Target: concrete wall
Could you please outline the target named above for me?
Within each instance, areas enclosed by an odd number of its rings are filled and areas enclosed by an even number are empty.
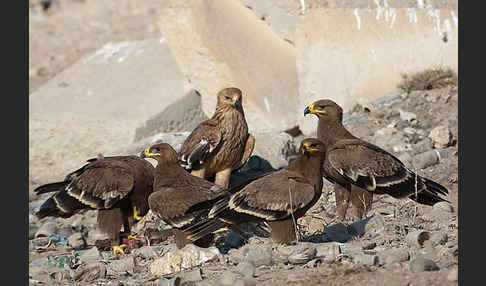
[[[357,102],[363,103],[381,96],[395,89],[401,78],[401,74],[414,72],[433,67],[450,67],[457,71],[458,63],[458,30],[457,11],[448,9],[432,9],[428,10],[409,8],[399,9],[387,8],[385,9],[319,9],[309,11],[303,19],[298,28],[296,38],[297,64],[299,75],[299,110],[303,111],[305,106],[318,99],[331,98],[346,109],[350,108]],[[316,122],[299,117],[299,127],[307,135],[316,128]]]

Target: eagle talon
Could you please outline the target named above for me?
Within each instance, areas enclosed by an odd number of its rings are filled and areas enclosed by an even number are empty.
[[[139,241],[143,240],[137,236],[133,235],[128,235],[127,239],[133,239]]]
[[[125,254],[123,249],[127,247],[127,245],[125,244],[124,244],[117,246],[113,246],[113,253],[116,257],[117,254],[121,254],[123,255]]]
[[[133,206],[133,215],[134,219],[139,220],[140,220],[144,217],[138,216],[136,206]]]

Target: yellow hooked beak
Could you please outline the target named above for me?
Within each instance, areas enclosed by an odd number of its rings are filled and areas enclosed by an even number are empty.
[[[325,114],[326,112],[326,111],[318,109],[315,109],[314,104],[313,104],[309,105],[309,106],[305,108],[304,112],[304,116],[308,114]]]
[[[150,147],[146,147],[144,151],[145,157],[160,156],[160,153],[150,153],[149,151]]]
[[[236,106],[240,104],[240,101],[238,96],[234,96],[233,98],[232,96],[232,103],[230,103],[234,106]]]
[[[319,148],[312,147],[311,148],[309,143],[304,143],[303,146],[304,144],[305,151],[317,151],[318,149]]]

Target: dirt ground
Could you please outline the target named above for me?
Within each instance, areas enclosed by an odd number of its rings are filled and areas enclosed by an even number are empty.
[[[354,237],[343,244],[348,245],[361,245],[367,243],[377,243],[371,251],[377,254],[385,250],[402,247],[409,249],[410,260],[391,264],[365,265],[356,262],[351,255],[341,255],[331,261],[313,265],[276,264],[257,267],[254,279],[258,285],[457,285],[457,276],[451,275],[458,269],[458,220],[457,215],[458,203],[458,121],[458,89],[442,88],[433,90],[415,91],[378,106],[358,106],[352,111],[346,114],[344,118],[357,120],[347,125],[350,131],[359,137],[392,151],[394,146],[408,146],[405,151],[394,151],[397,156],[407,154],[411,157],[432,149],[432,142],[426,137],[435,126],[447,125],[452,135],[452,144],[444,149],[447,155],[436,164],[416,171],[420,175],[432,179],[448,188],[450,194],[446,197],[454,208],[452,213],[438,213],[431,207],[419,205],[409,200],[395,200],[385,196],[375,196],[373,209],[369,215],[381,215],[384,219],[384,231],[374,237]],[[108,42],[137,40],[161,36],[157,24],[157,18],[166,1],[144,0],[142,6],[131,0],[53,0],[51,6],[44,12],[40,1],[30,1],[29,42],[29,92],[33,92],[51,78],[84,55],[97,49]],[[114,274],[89,282],[76,281],[54,274],[62,269],[45,273],[35,271],[35,265],[29,264],[30,285],[159,285],[159,280],[151,275],[148,269],[155,257],[143,258],[136,256],[137,266],[131,273]],[[301,234],[304,241],[318,240],[326,228],[335,224],[334,195],[330,184],[325,181],[323,195],[318,203],[308,212],[308,216],[299,221]],[[235,266],[224,254],[221,259],[200,266],[203,280],[194,285],[215,285],[225,270],[234,270]],[[408,247],[405,236],[412,230],[425,230],[431,233],[446,233],[447,241],[442,244],[421,248]],[[55,219],[33,220],[30,225],[38,227],[49,221],[54,221],[63,226],[96,231],[94,212],[88,212],[69,220]],[[30,239],[29,262],[45,257],[57,257],[75,252],[67,248],[53,244],[47,249],[39,250],[34,246],[36,239]],[[418,256],[423,256],[432,259],[441,270],[436,271],[410,272],[409,261]],[[385,142],[376,132],[390,125],[395,130]],[[399,109],[416,114],[416,119],[412,122],[400,118]],[[103,251],[102,262],[106,264],[118,260],[110,251]],[[271,243],[267,237],[251,240],[250,245]],[[39,203],[39,199],[28,203],[31,210]],[[160,243],[161,247],[167,246],[173,240],[169,239]],[[347,223],[354,222],[349,215]],[[88,240],[88,249],[94,246]]]
[[[457,285],[458,253],[458,166],[457,89],[443,88],[431,90],[410,92],[380,105],[360,106],[345,114],[348,129],[359,137],[390,150],[409,143],[405,151],[391,152],[403,159],[405,153],[412,157],[431,150],[433,142],[427,136],[435,126],[447,125],[452,135],[450,146],[443,148],[443,158],[437,163],[422,169],[416,170],[418,174],[439,182],[450,191],[446,198],[453,207],[452,211],[441,211],[436,208],[417,204],[410,200],[397,200],[385,195],[375,196],[372,209],[368,216],[384,218],[375,235],[350,236],[337,225],[335,203],[331,184],[325,180],[323,195],[316,205],[308,211],[307,215],[299,220],[299,230],[302,241],[318,244],[336,241],[340,242],[341,254],[329,261],[314,261],[310,264],[275,263],[256,267],[254,281],[259,285],[365,285]],[[33,285],[45,283],[64,283],[69,280],[71,285],[127,285],[158,285],[160,277],[154,277],[149,270],[153,261],[162,256],[146,257],[130,254],[126,255],[136,257],[136,268],[129,274],[111,274],[88,283],[80,281],[75,283],[64,276],[55,276],[62,268],[44,268],[51,275],[40,274],[36,261],[43,257],[57,258],[75,253],[65,246],[53,244],[46,250],[40,250],[34,245],[44,238],[30,239],[30,271],[32,281],[45,281]],[[31,222],[32,226],[39,227],[48,222],[55,221],[61,229],[69,230],[66,236],[82,228],[86,233],[88,248],[95,246],[92,233],[96,233],[95,212],[90,211],[65,220],[47,218]],[[234,271],[236,264],[227,253],[214,260],[195,268],[201,271],[202,281],[190,285],[216,285],[227,271]],[[364,264],[357,261],[356,253],[346,253],[343,249],[369,244],[375,244],[373,248],[364,253],[377,256],[381,259],[388,259],[380,255],[391,249],[406,249],[411,257],[403,261],[392,263]],[[407,242],[407,236],[411,231],[428,231],[432,235],[445,235],[446,239],[436,245],[426,244],[421,247],[414,247]],[[439,267],[438,271],[411,272],[410,262],[417,257],[424,257],[432,260]],[[262,237],[252,237],[247,246],[272,245],[270,238]],[[103,250],[101,262],[109,264],[125,258],[114,257],[109,250]],[[151,246],[165,249],[173,243],[173,237],[168,238]],[[413,121],[402,120],[397,109],[417,115]],[[396,131],[390,136],[381,136],[380,130],[392,127]],[[351,208],[347,216],[346,227],[354,222]],[[40,198],[29,203],[31,210],[45,198]],[[65,271],[75,273],[76,268]],[[410,132],[410,128],[415,129],[416,133]],[[345,239],[335,239],[344,235]],[[337,233],[330,239],[331,233]]]

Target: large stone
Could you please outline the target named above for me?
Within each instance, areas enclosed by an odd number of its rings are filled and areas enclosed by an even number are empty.
[[[394,89],[402,80],[402,73],[411,73],[435,66],[439,62],[444,66],[449,67],[457,72],[458,64],[458,15],[457,8],[434,9],[396,8],[376,2],[374,9],[349,8],[345,9],[312,9],[307,12],[298,25],[295,37],[296,56],[299,79],[299,109],[301,113],[307,105],[320,98],[331,98],[343,107],[345,111],[353,107],[355,103],[365,103]],[[304,134],[310,134],[316,130],[317,122],[316,118],[311,119],[299,116],[299,126]],[[368,4],[374,5],[369,0]]]
[[[440,269],[437,265],[433,260],[422,257],[418,257],[409,262],[410,271],[416,273],[416,272],[429,271],[437,271]]]
[[[290,135],[284,132],[259,132],[251,134],[255,137],[255,146],[252,155],[256,155],[261,157],[265,159],[276,169],[287,166],[289,162],[291,157],[296,154],[297,149],[296,144],[293,139]]]
[[[183,83],[184,79],[166,43],[165,37],[132,42],[107,43],[102,48],[78,61],[52,79],[29,96],[29,173],[32,180],[42,183],[64,178],[66,173],[80,167],[84,161],[101,153],[106,156],[113,155],[118,151],[116,147],[125,145],[133,140],[136,128],[144,124],[147,120],[184,95]]]
[[[99,262],[97,263],[83,265],[76,269],[73,279],[76,281],[83,281],[90,282],[94,281],[98,279],[102,279],[106,277],[107,271],[105,264]]]
[[[168,8],[164,9],[159,21],[160,30],[166,37],[184,75],[188,78],[187,89],[195,87],[201,92],[203,109],[208,115],[213,113],[216,102],[216,93],[221,89],[228,86],[236,86],[242,89],[244,94],[244,106],[251,130],[267,129],[281,131],[297,126],[297,119],[301,114],[297,113],[298,95],[298,86],[297,69],[295,63],[295,50],[292,44],[279,37],[266,22],[253,11],[237,0],[220,1],[208,0],[195,0],[190,2],[179,0],[171,0]]]
[[[79,258],[81,262],[87,262],[85,263],[96,261],[102,258],[102,257],[97,247],[95,246],[89,249],[90,250],[83,251]]]
[[[280,245],[276,248],[274,256],[276,261],[283,263],[300,264],[304,264],[315,258],[317,253],[316,244],[303,242],[296,245]]]
[[[219,252],[218,248],[212,247],[206,249],[200,248],[192,244],[189,244],[183,248],[172,251],[167,252],[163,257],[155,260],[150,266],[150,272],[154,275],[158,276],[175,273],[187,269],[200,265],[208,261],[212,260],[217,259]]]
[[[433,144],[434,148],[445,148],[449,146],[451,144],[452,140],[452,134],[448,126],[440,125],[442,126],[438,126],[431,130],[429,134],[429,138],[433,141]]]
[[[176,132],[191,132],[200,123],[208,118],[201,108],[201,94],[196,90],[191,90],[186,95],[170,105],[161,112],[150,118],[143,126],[136,129],[134,142],[139,140],[159,133]]]
[[[385,221],[382,215],[375,214],[371,217],[352,223],[349,227],[352,233],[359,236],[363,236],[366,235],[366,237],[374,238],[384,232],[385,228]]]
[[[391,264],[397,262],[402,262],[406,261],[410,259],[410,256],[409,251],[405,248],[391,248],[393,249],[388,249],[378,253],[379,260],[381,264]]]
[[[70,247],[76,250],[84,249],[86,246],[86,242],[82,234],[82,233],[77,232],[79,233],[75,233],[70,236],[69,235],[68,242],[67,242]]]
[[[119,260],[114,260],[110,262],[107,268],[107,270],[108,274],[112,275],[116,275],[122,273],[128,272],[133,273],[134,270],[136,265],[136,260],[134,256],[130,256]]]
[[[120,149],[122,153],[131,154],[138,154],[146,148],[153,144],[160,143],[167,143],[171,145],[176,151],[180,151],[180,150],[185,139],[189,136],[190,132],[173,132],[169,133],[158,133],[154,135],[144,138],[131,144],[129,144],[124,147]],[[156,161],[149,158],[148,158],[150,162]]]

